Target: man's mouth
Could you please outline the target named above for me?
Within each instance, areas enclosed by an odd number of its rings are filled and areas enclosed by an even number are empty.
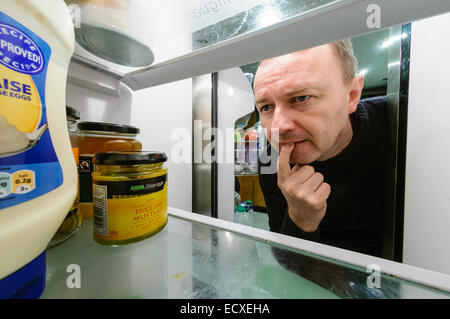
[[[307,141],[307,139],[303,139],[301,140],[289,141],[285,141],[279,142],[280,147],[283,147],[290,144],[299,144],[303,143]]]

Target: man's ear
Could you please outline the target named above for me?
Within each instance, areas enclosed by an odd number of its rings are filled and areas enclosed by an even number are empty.
[[[348,86],[349,90],[348,93],[349,101],[348,99],[349,114],[352,114],[356,109],[361,97],[362,90],[364,86],[364,75],[358,75],[351,80]]]

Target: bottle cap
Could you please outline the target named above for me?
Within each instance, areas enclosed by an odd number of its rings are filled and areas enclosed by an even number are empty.
[[[237,208],[237,212],[245,212],[246,210],[244,206],[238,206]]]
[[[138,151],[111,151],[109,152],[96,153],[95,158],[96,164],[101,165],[133,165],[150,164],[154,164],[166,162],[168,158],[165,153],[156,152]]]

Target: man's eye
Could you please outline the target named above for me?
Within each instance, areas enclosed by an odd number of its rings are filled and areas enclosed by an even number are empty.
[[[312,96],[298,96],[294,98],[295,102],[304,102],[310,98]]]
[[[265,105],[261,107],[261,112],[266,112],[270,110],[271,106],[269,105]]]

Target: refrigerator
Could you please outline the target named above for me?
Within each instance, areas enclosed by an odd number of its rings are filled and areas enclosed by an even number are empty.
[[[213,242],[219,237],[228,238],[227,231],[288,245],[300,246],[310,252],[319,252],[328,258],[341,260],[357,258],[359,265],[366,265],[369,259],[329,247],[307,243],[283,237],[233,223],[235,208],[237,150],[235,141],[235,131],[249,123],[249,119],[256,116],[252,81],[258,61],[345,38],[360,39],[353,43],[373,42],[372,34],[382,34],[394,42],[385,53],[384,84],[375,83],[366,94],[386,94],[391,104],[390,117],[392,156],[392,182],[389,190],[391,211],[385,222],[389,230],[384,237],[385,259],[396,262],[385,267],[389,273],[400,274],[404,270],[396,267],[401,263],[408,267],[406,280],[421,278],[419,282],[431,283],[440,289],[450,291],[450,272],[449,235],[444,228],[450,226],[450,218],[442,212],[450,205],[448,191],[436,191],[438,185],[422,190],[420,178],[426,175],[424,167],[434,161],[420,152],[427,127],[436,125],[420,123],[419,119],[425,116],[419,108],[411,108],[433,90],[424,81],[426,55],[422,42],[436,54],[435,64],[445,63],[444,52],[448,45],[437,36],[431,39],[426,34],[450,34],[450,3],[446,0],[425,2],[421,0],[380,1],[352,0],[256,0],[240,1],[214,0],[176,1],[140,0],[78,1],[66,0],[74,25],[76,45],[67,80],[66,104],[80,111],[80,120],[132,125],[140,129],[139,139],[144,150],[163,152],[168,156],[168,206],[173,209],[173,216],[219,227],[222,232],[218,235],[206,230],[201,233]],[[206,289],[214,296],[213,289],[201,281],[190,281],[199,290]],[[431,208],[427,203],[436,193],[440,194],[438,207]],[[210,259],[215,253],[207,247],[197,255]],[[441,186],[450,173],[439,171]],[[429,145],[428,154],[437,151],[438,145]],[[436,210],[425,219],[423,209]],[[158,270],[169,276],[163,265],[158,265]],[[176,226],[183,232],[183,224],[180,220]],[[159,258],[168,259],[166,253],[160,252]],[[441,132],[433,131],[437,136],[447,130],[444,125]],[[440,89],[441,99],[449,94]],[[414,267],[427,269],[426,275]],[[221,281],[224,286],[228,277],[224,276]],[[232,267],[228,261],[221,266]],[[434,179],[427,179],[427,183],[433,184]],[[127,265],[115,264],[116,269]],[[444,154],[443,163],[450,155]],[[213,277],[218,275],[208,268]],[[257,177],[258,171],[249,172]],[[262,135],[260,143],[266,143]],[[220,294],[215,296],[236,296]]]

